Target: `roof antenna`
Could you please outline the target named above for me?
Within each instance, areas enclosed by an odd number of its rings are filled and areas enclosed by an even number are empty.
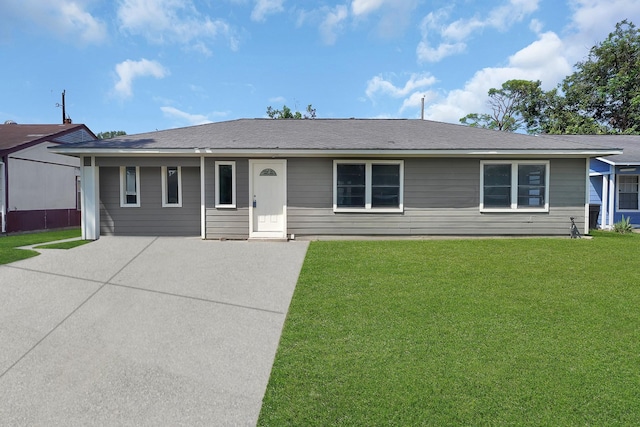
[[[425,96],[423,96],[421,100],[421,120],[424,120],[424,112]]]

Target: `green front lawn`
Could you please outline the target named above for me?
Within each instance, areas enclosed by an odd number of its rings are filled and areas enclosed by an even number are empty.
[[[17,249],[17,247],[26,246],[78,237],[80,237],[81,233],[80,229],[70,229],[66,230],[23,234],[5,236],[0,236],[0,264],[5,264],[39,255],[37,251],[27,250]]]
[[[398,425],[640,425],[640,236],[596,232],[594,240],[540,239],[453,240],[449,241],[358,241],[312,242],[291,304],[258,423],[262,426]]]

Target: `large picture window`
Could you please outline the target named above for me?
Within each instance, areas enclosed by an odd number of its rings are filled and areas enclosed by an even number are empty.
[[[163,196],[162,203],[163,207],[182,207],[182,194],[181,171],[181,167],[177,166],[164,166],[161,168],[162,180],[162,192]]]
[[[480,190],[480,211],[549,211],[549,190],[548,186],[549,174],[549,161],[481,161]]]
[[[398,212],[403,210],[403,161],[369,161],[335,160],[334,165],[334,212],[355,212],[365,210],[380,212]]]
[[[127,166],[125,167],[120,167],[120,203],[121,207],[140,207],[140,174],[139,167],[135,166]]]
[[[215,204],[216,208],[236,208],[236,178],[235,161],[215,161],[215,178],[216,182],[215,189]]]
[[[639,179],[638,175],[618,175],[618,210],[640,210],[639,199]]]

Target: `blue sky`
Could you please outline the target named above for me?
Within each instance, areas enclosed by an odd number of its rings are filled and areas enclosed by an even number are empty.
[[[420,118],[421,98],[425,97],[425,119],[456,123],[466,113],[487,111],[487,90],[509,79],[540,79],[547,90],[556,86],[588,52],[591,47],[614,30],[615,23],[626,18],[640,26],[640,0],[393,0],[296,1],[292,0],[1,0],[0,5],[0,122],[11,119],[19,123],[56,123],[62,120],[61,93],[66,89],[66,111],[74,123],[84,123],[95,132],[123,130],[130,134],[240,118],[266,117],[266,106],[281,108],[283,104],[301,111],[311,102],[320,118]]]

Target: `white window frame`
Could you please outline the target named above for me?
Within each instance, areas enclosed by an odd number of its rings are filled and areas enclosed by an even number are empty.
[[[135,165],[136,179],[136,203],[127,203],[126,196],[126,168],[134,166],[120,166],[120,207],[140,207],[140,203],[141,199],[140,194],[140,167]]]
[[[236,161],[215,161],[215,208],[230,209],[236,208]],[[220,180],[219,178],[220,166],[224,166],[232,166],[232,204],[224,204],[220,203]]]
[[[549,212],[550,161],[546,160],[481,160],[480,165],[480,195],[479,206],[480,212]],[[503,207],[498,208],[484,207],[484,169],[485,165],[496,165],[498,164],[511,164],[511,206],[507,208]],[[545,203],[543,207],[536,208],[532,207],[518,207],[518,167],[527,165],[545,165],[545,193],[544,197]]]
[[[404,211],[403,197],[404,195],[404,160],[374,160],[342,159],[333,161],[333,212],[360,212],[383,213],[396,213]],[[338,197],[337,184],[338,183],[337,168],[339,164],[365,164],[365,207],[338,207],[337,202]],[[372,165],[399,165],[399,203],[398,207],[372,207]]]
[[[162,207],[182,207],[182,189],[181,170],[181,166],[162,166],[161,169],[162,195]],[[168,167],[177,168],[178,180],[178,203],[169,203],[168,198],[168,190],[167,173]]]
[[[640,208],[640,176],[636,174],[616,174],[616,207],[618,212],[637,212]],[[621,177],[628,177],[630,176],[636,177],[638,180],[638,205],[636,209],[632,209],[620,208],[620,190],[622,186],[620,182]]]

